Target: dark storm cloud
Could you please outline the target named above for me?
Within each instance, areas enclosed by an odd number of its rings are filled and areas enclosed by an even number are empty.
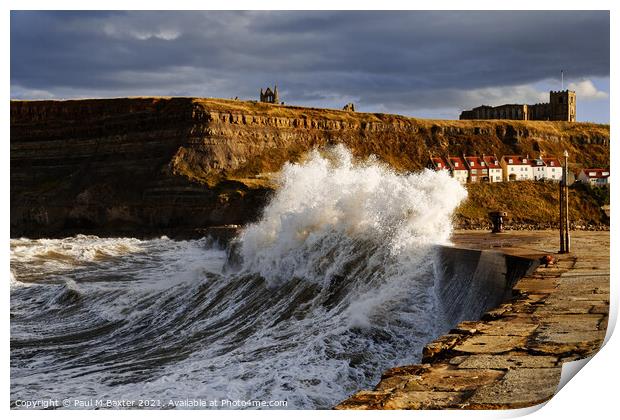
[[[45,92],[55,96],[118,96],[148,94],[255,98],[257,88],[278,81],[287,102],[321,105],[339,104],[346,100],[355,100],[367,110],[406,110],[465,107],[487,98],[499,97],[511,87],[520,87],[516,99],[531,99],[537,92],[522,87],[557,76],[562,67],[574,80],[609,76],[609,13],[574,11],[520,12],[206,12],[11,12],[11,82],[13,97]]]

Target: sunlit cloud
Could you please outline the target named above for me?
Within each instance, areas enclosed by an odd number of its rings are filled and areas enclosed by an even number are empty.
[[[588,79],[583,79],[577,82],[573,82],[568,84],[568,89],[575,91],[578,99],[581,100],[592,100],[605,99],[609,97],[608,93],[597,89],[593,82]]]

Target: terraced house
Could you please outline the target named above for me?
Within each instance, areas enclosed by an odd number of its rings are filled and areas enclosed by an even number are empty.
[[[546,175],[546,165],[541,156],[540,158],[531,159],[530,164],[532,168],[532,175],[534,180],[541,180],[545,179]]]
[[[436,171],[443,170],[449,171],[451,175],[462,183],[517,181],[530,180],[541,181],[545,180],[558,181],[562,180],[563,169],[560,161],[555,157],[541,157],[531,159],[527,156],[507,155],[499,159],[495,155],[471,156],[463,156],[462,158],[453,156],[445,158],[438,156],[430,156],[427,167]],[[589,169],[590,172],[584,173],[584,178],[590,174],[593,180],[583,180],[595,186],[606,182],[602,169]],[[606,174],[608,178],[609,171],[607,170]]]
[[[561,162],[555,157],[546,157],[541,159],[545,162],[545,179],[548,180],[558,181],[559,182],[562,178],[563,174],[563,170]]]
[[[480,157],[474,156],[463,156],[463,159],[468,170],[468,182],[472,183],[485,182],[489,182],[488,172],[488,168],[485,163]]]
[[[469,178],[469,171],[467,167],[462,158],[453,156],[449,156],[447,160],[449,165],[450,165],[452,177],[456,179],[463,184],[467,183]]]
[[[489,182],[501,182],[503,179],[503,171],[498,159],[495,155],[483,155],[482,159],[487,167],[488,171]]]
[[[533,172],[529,156],[524,157],[516,155],[506,155],[501,158],[500,163],[503,170],[504,181],[512,181],[533,180]]]
[[[446,170],[450,171],[451,169],[447,162],[444,158],[437,156],[430,156],[430,160],[429,165],[426,166],[430,169],[436,170],[434,171]]]

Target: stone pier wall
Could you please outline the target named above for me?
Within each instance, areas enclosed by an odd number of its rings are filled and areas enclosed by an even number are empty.
[[[555,255],[558,263],[549,267],[539,266],[535,271],[519,280],[512,289],[512,298],[484,314],[481,320],[461,322],[449,332],[425,347],[421,364],[397,367],[386,371],[374,390],[361,391],[337,405],[336,409],[511,409],[528,407],[542,403],[553,397],[558,386],[563,363],[589,357],[596,353],[603,343],[607,328],[609,308],[609,232],[574,232],[572,254]],[[466,246],[482,248],[496,248],[510,255],[537,257],[557,251],[556,231],[497,235],[469,232],[456,239]]]
[[[435,277],[437,281],[435,289],[439,306],[437,316],[443,318],[444,332],[448,331],[464,320],[479,319],[487,311],[495,307],[510,297],[514,285],[518,279],[532,272],[538,264],[536,260],[515,256],[492,250],[477,250],[442,246],[437,249],[435,264]]]

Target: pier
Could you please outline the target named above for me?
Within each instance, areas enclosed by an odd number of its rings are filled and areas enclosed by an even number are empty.
[[[557,262],[547,267],[542,264],[531,274],[520,279],[513,288],[513,297],[483,315],[481,320],[463,322],[425,347],[421,364],[393,368],[385,372],[375,389],[361,391],[337,405],[335,409],[513,409],[534,406],[552,398],[558,387],[563,363],[593,356],[603,344],[607,328],[610,295],[609,232],[574,232],[572,239],[573,247],[570,253],[556,254],[558,247],[556,231],[512,232],[500,236],[469,231],[455,233],[453,240],[456,247],[472,249],[496,249],[510,255],[539,259],[551,254]]]

